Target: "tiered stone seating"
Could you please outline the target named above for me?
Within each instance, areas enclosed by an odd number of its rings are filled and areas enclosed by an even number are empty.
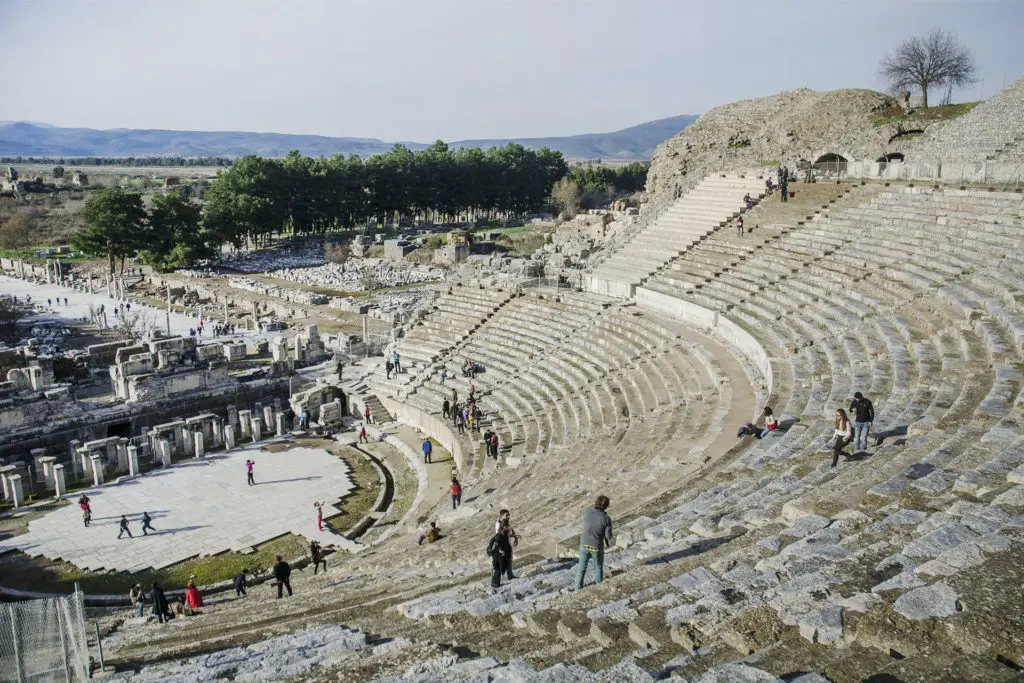
[[[907,157],[908,161],[979,162],[995,160],[1017,163],[1024,162],[1024,118],[1021,114],[1024,109],[1024,77],[961,117],[947,124],[926,132],[920,144],[911,149]]]
[[[654,222],[597,267],[590,277],[590,290],[602,294],[626,297],[631,296],[636,285],[643,283],[649,275],[677,255],[687,250],[726,221],[737,216],[745,209],[743,197],[748,194],[756,202],[764,192],[763,176],[752,173],[747,175],[716,175],[708,177],[661,214]]]

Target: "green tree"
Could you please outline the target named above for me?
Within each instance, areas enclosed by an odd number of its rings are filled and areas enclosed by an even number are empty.
[[[55,179],[60,179],[64,177],[65,170],[63,166],[59,165],[53,168],[52,174]]]
[[[116,188],[108,188],[92,193],[86,201],[81,214],[84,226],[74,237],[76,247],[89,255],[107,255],[111,276],[115,273],[116,258],[120,258],[123,272],[125,258],[133,253],[144,244],[147,216],[140,194]]]
[[[555,182],[551,192],[551,201],[563,217],[570,218],[578,214],[581,206],[582,193],[579,185],[576,181],[569,177],[564,177]]]
[[[189,201],[184,192],[176,190],[155,197],[149,213],[146,246],[140,253],[147,263],[160,270],[194,265],[197,261],[212,256],[219,243],[216,236],[202,228],[200,207]]]

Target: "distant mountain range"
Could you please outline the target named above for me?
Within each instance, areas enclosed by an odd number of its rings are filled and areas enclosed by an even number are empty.
[[[388,151],[395,144],[372,138],[340,138],[321,136],[266,133],[121,129],[104,130],[54,127],[44,123],[0,122],[0,156],[94,157],[199,156],[239,157],[249,154],[278,158],[295,149],[308,156],[343,154],[367,156]],[[649,122],[614,132],[561,137],[469,140],[450,143],[453,148],[472,147],[488,148],[514,142],[533,148],[548,147],[571,159],[649,160],[656,146],[694,122],[698,116],[682,115]],[[404,142],[411,150],[426,148],[424,143]]]

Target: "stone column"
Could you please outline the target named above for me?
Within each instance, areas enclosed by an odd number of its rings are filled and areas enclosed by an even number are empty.
[[[78,451],[77,459],[80,466],[82,480],[88,480],[91,476],[91,453],[87,448],[83,448]]]
[[[227,405],[227,425],[234,429],[239,423],[238,411],[234,405]]]
[[[11,496],[10,486],[9,481],[9,473],[5,472],[0,472],[0,485],[2,485],[3,500],[10,500]]]
[[[34,465],[36,481],[44,481],[48,487],[50,484],[49,479],[47,478],[42,460],[45,456],[46,452],[45,448],[36,448],[30,450],[30,456]]]
[[[23,485],[22,482],[21,475],[17,474],[12,474],[7,477],[8,487],[10,491],[14,508],[19,508],[25,505]]]
[[[54,488],[56,498],[60,499],[67,493],[67,489],[63,464],[54,464],[52,468]]]
[[[138,447],[134,446],[128,446],[127,451],[128,471],[130,476],[138,476],[140,472],[138,451]]]
[[[198,459],[203,457],[205,453],[204,446],[204,436],[202,431],[196,431],[193,436],[194,442],[194,457]]]
[[[278,413],[276,417],[276,435],[280,437],[289,431],[287,424],[286,415],[283,413]]]
[[[251,419],[249,410],[238,411],[238,415],[240,431],[240,438],[243,439],[248,438],[251,432]]]
[[[94,486],[100,486],[104,484],[104,480],[103,461],[101,455],[91,455],[91,469]]]
[[[255,443],[260,441],[262,437],[261,434],[262,431],[261,426],[261,421],[259,418],[254,416],[251,420],[252,442]]]
[[[163,466],[168,467],[172,465],[171,445],[169,440],[165,438],[157,440],[157,450]]]
[[[47,456],[39,459],[41,470],[36,470],[41,472],[47,489],[54,487],[53,469],[56,459],[54,456]]]
[[[224,425],[224,436],[225,450],[230,451],[235,447],[235,436],[233,427],[230,425]]]
[[[274,429],[275,425],[275,420],[274,416],[275,412],[273,406],[265,406],[263,410],[263,418],[265,427],[268,431]]]
[[[118,466],[118,472],[124,472],[130,470],[128,459],[127,443],[127,439],[123,439],[116,444],[116,454]]]
[[[194,436],[190,428],[183,431],[182,448],[185,456],[194,456]]]
[[[263,420],[264,418],[263,404],[259,402],[256,402],[251,413],[252,418],[258,420]]]

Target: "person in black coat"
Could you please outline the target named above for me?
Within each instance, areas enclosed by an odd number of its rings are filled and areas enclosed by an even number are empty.
[[[233,585],[236,593],[236,597],[247,596],[246,583],[246,577],[244,572],[241,572],[235,576],[233,580]]]
[[[492,588],[496,588],[500,587],[501,579],[502,574],[507,571],[512,549],[508,534],[508,525],[502,525],[499,531],[493,536],[488,545],[487,550],[487,554],[492,558],[492,575],[491,584]]]
[[[155,580],[152,585],[151,598],[153,606],[153,613],[158,619],[159,623],[165,623],[165,619],[168,619],[170,615],[170,608],[163,590]]]
[[[273,567],[273,572],[277,585],[277,599],[283,598],[283,590],[287,589],[288,595],[292,596],[292,589],[290,585],[290,578],[291,568],[289,564],[283,560],[282,556],[277,556],[275,565]]]

